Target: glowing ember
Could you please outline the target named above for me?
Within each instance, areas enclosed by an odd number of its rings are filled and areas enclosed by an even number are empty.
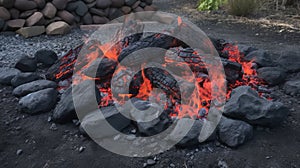
[[[229,98],[232,90],[237,87],[240,86],[245,85],[250,86],[254,89],[256,90],[257,86],[260,85],[266,85],[266,84],[263,80],[258,78],[256,70],[253,67],[253,60],[249,62],[243,60],[244,55],[240,52],[237,45],[227,44],[226,44],[222,52],[224,53],[228,53],[229,60],[239,63],[242,67],[243,72],[243,76],[241,80],[237,80],[234,84],[230,84],[230,85],[228,89],[227,98]]]
[[[55,77],[59,81],[70,78],[69,73],[75,71],[74,80],[73,84],[78,84],[85,80],[95,80],[96,84],[101,94],[101,101],[98,107],[104,107],[110,105],[117,100],[118,103],[122,103],[122,100],[127,100],[134,97],[144,100],[149,100],[149,97],[155,98],[158,102],[162,101],[160,95],[153,93],[153,88],[158,88],[164,91],[168,100],[165,104],[165,110],[171,108],[170,117],[184,117],[201,118],[206,116],[209,110],[212,99],[218,98],[219,95],[212,95],[212,84],[208,77],[206,68],[214,68],[213,65],[207,65],[201,60],[201,56],[196,52],[191,49],[175,48],[179,55],[184,61],[179,61],[178,59],[165,56],[165,63],[162,67],[167,67],[171,65],[184,69],[186,66],[190,68],[194,74],[194,80],[190,79],[188,74],[184,72],[179,72],[186,84],[186,88],[191,90],[192,95],[188,95],[188,93],[181,93],[177,86],[176,80],[169,74],[163,71],[154,72],[154,70],[149,69],[145,70],[143,64],[140,68],[141,72],[139,77],[135,77],[132,79],[140,82],[136,89],[138,93],[123,94],[113,95],[111,89],[111,82],[108,77],[101,77],[93,78],[83,73],[84,70],[90,68],[95,60],[101,58],[105,58],[117,63],[122,49],[127,47],[131,44],[127,40],[126,42],[113,45],[111,43],[103,44],[96,44],[88,49],[94,49],[85,55],[84,60],[77,60],[77,56],[81,48],[80,47],[67,53],[61,60],[59,70]],[[251,86],[255,90],[258,85],[264,85],[263,81],[257,78],[257,73],[253,66],[253,61],[248,62],[243,60],[243,56],[236,45],[226,44],[221,52],[228,54],[228,60],[232,62],[237,63],[242,66],[242,70],[243,74],[241,78],[232,83],[230,83],[227,89],[227,98],[229,98],[232,90],[237,87],[243,85]],[[179,103],[182,96],[188,97],[190,101],[183,105]],[[119,66],[119,68],[113,73],[121,73],[126,70],[126,67]],[[209,74],[220,80],[220,75],[213,71]],[[156,34],[152,37],[159,40],[163,36],[160,34]],[[73,69],[75,62],[82,69],[76,70]],[[178,16],[178,25],[182,25],[182,19]],[[226,82],[221,80],[216,84],[221,86]],[[146,72],[150,72],[150,75],[159,75],[155,78],[149,78],[149,73]],[[124,77],[123,82],[131,83]],[[160,78],[159,76],[163,76],[165,78]],[[174,44],[176,44],[176,40],[174,40]],[[185,50],[185,52],[181,52],[181,50]],[[114,98],[118,96],[118,100]],[[115,70],[115,67],[110,68]]]

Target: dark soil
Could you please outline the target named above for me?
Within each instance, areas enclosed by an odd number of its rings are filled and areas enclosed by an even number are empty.
[[[17,104],[18,100],[11,95],[12,87],[0,86],[0,105],[1,109],[0,116],[0,167],[106,167],[143,167],[143,163],[147,162],[147,158],[132,158],[120,156],[107,151],[96,144],[91,140],[81,135],[78,130],[75,124],[57,125],[57,130],[51,130],[50,127],[52,123],[47,121],[50,113],[32,116],[19,112]],[[283,103],[291,109],[291,113],[287,120],[281,125],[274,129],[256,128],[253,140],[236,149],[227,148],[215,142],[208,143],[191,149],[173,149],[156,156],[160,160],[152,167],[169,167],[175,165],[175,167],[218,167],[218,163],[222,161],[226,162],[229,167],[271,167],[275,168],[288,167],[300,167],[300,102],[299,98],[284,95],[279,86],[277,91],[273,94],[278,95]],[[292,50],[300,53],[300,31],[295,29],[273,25],[263,26],[257,23],[245,21],[244,22],[239,19],[223,20],[219,15],[209,17],[209,15],[197,12],[193,9],[195,5],[195,1],[187,2],[183,0],[176,1],[166,0],[155,3],[164,11],[171,12],[185,16],[198,25],[204,32],[213,37],[222,38],[234,41],[264,49],[273,54],[275,59],[283,52]],[[85,151],[79,152],[79,147],[84,147]],[[16,154],[19,149],[23,151],[20,155]]]

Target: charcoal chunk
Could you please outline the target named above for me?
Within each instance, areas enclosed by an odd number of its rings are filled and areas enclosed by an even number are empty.
[[[173,95],[175,97],[179,99],[180,97],[180,91],[179,86],[176,80],[172,75],[165,71],[161,69],[157,68],[149,68],[145,70],[145,73],[146,77],[150,80],[154,87],[162,89],[163,91],[169,95]]]
[[[91,63],[89,67],[84,70],[83,69],[83,74],[84,74],[91,77],[102,78],[107,78],[111,77],[117,65],[117,62],[106,57],[102,58],[104,59],[97,59]]]
[[[164,49],[168,49],[173,47],[177,47],[185,44],[181,41],[171,36],[164,34],[153,34],[142,39],[123,49],[118,58],[119,63],[120,62],[126,57],[132,53],[139,50],[150,47],[156,47]]]

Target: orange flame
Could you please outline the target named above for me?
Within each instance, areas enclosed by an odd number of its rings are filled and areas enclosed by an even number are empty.
[[[144,68],[142,71],[142,76],[143,82],[139,89],[138,95],[135,97],[145,100],[149,97],[152,90],[152,87],[151,82],[145,75]]]

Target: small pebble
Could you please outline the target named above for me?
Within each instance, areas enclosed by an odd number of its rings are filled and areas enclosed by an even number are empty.
[[[128,141],[132,141],[136,139],[136,136],[134,135],[130,135],[126,136],[126,138]]]
[[[224,161],[220,160],[219,162],[218,160],[218,167],[221,168],[228,168],[228,164]]]
[[[47,120],[49,122],[51,122],[52,121],[52,117],[50,115]]]
[[[23,152],[23,150],[22,149],[18,149],[16,153],[18,156],[22,154]]]
[[[76,120],[72,120],[72,121],[75,126],[79,126],[80,125],[80,121],[75,119]]]
[[[174,168],[175,166],[176,165],[172,163],[171,162],[170,167]]]
[[[135,129],[131,130],[132,135],[133,134],[136,134],[137,130]]]
[[[54,131],[58,130],[58,129],[55,123],[52,123],[50,127],[50,130]]]
[[[152,159],[148,159],[147,161],[147,165],[151,166],[156,164],[156,161]]]
[[[112,139],[115,141],[117,141],[120,137],[122,135],[119,134],[117,135]]]
[[[19,126],[14,129],[18,130],[21,130],[21,127]]]
[[[79,153],[83,152],[85,149],[85,147],[81,146],[79,149]]]

